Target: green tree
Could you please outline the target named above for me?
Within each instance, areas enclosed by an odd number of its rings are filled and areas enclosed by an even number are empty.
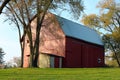
[[[5,55],[3,50],[2,49],[1,47],[0,49],[0,65],[4,63],[3,56],[4,58],[4,54]]]
[[[81,21],[86,25],[91,27],[96,30],[102,34],[104,43],[105,43],[105,47],[106,51],[111,50],[115,55],[115,57],[120,68],[120,18],[119,20],[120,16],[120,7],[119,3],[114,1],[115,0],[103,0],[99,2],[97,7],[100,8],[100,13],[99,15],[95,14],[85,15],[82,19]]]
[[[84,9],[82,5],[82,0],[66,0],[68,1],[64,0],[33,0],[35,1],[31,0],[11,0],[8,4],[8,6],[6,6],[6,11],[3,13],[6,13],[6,15],[10,21],[14,23],[17,26],[19,34],[19,41],[21,41],[21,37],[23,41],[25,37],[27,34],[28,40],[29,38],[30,48],[30,67],[37,67],[38,54],[39,54],[40,32],[41,27],[46,13],[51,10],[56,10],[60,9],[65,10],[67,9],[71,14],[72,11],[72,13],[75,17],[79,17],[81,12]],[[36,38],[33,43],[33,38],[32,34],[31,25],[30,26],[31,22],[35,19],[37,19],[36,36],[35,36]],[[22,52],[24,51],[24,45],[25,44],[21,43],[21,48]],[[21,56],[22,56],[21,60],[23,60],[23,53],[22,54]],[[23,37],[21,36],[21,32],[23,32]],[[68,6],[70,7],[66,7],[66,5]],[[21,28],[22,26],[22,30]]]

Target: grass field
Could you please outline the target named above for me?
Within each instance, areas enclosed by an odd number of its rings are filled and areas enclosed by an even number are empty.
[[[120,68],[70,68],[52,69],[54,68],[50,69],[49,68],[47,69],[33,68],[25,69],[17,68],[15,69],[0,69],[0,80],[120,80]]]

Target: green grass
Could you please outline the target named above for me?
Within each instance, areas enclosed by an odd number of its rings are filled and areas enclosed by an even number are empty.
[[[51,68],[45,69],[36,68],[34,69],[35,68],[30,68],[26,69],[17,68],[15,69],[0,69],[0,80],[120,80],[120,68],[70,68],[52,69],[54,68],[50,69]]]

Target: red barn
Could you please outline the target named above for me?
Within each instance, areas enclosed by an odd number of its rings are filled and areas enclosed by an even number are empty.
[[[40,34],[40,48],[39,60],[38,66],[42,68],[48,67],[55,68],[73,68],[90,67],[100,67],[104,66],[104,47],[99,35],[98,36],[97,32],[87,27],[77,23],[71,21],[64,18],[59,17],[54,15],[50,13],[48,13],[45,17],[44,22],[43,20],[42,28]],[[28,67],[29,65],[29,59],[30,55],[29,50],[29,42],[26,35],[26,42],[24,54],[24,67]],[[35,34],[36,20],[34,20],[31,24],[32,31],[34,36],[35,36]],[[34,42],[35,37],[33,39]]]

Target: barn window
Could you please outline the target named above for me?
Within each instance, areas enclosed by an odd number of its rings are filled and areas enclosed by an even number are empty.
[[[29,40],[27,40],[27,43],[29,43]]]
[[[28,57],[30,57],[30,55],[25,55]]]
[[[101,63],[101,59],[99,57],[98,59],[98,63]]]

